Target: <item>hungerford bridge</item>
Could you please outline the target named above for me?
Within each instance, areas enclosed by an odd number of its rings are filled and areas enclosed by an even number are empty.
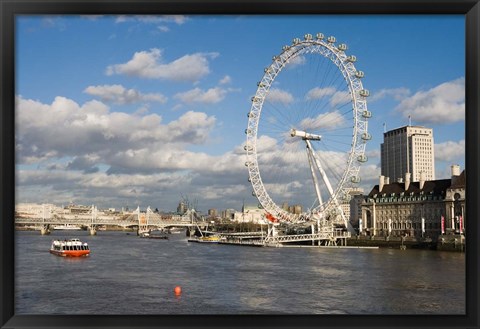
[[[198,227],[197,216],[194,210],[188,210],[184,215],[164,216],[154,212],[148,207],[146,212],[141,212],[139,206],[135,212],[121,215],[100,214],[95,206],[92,206],[88,212],[82,213],[66,213],[54,210],[47,205],[43,205],[43,207],[28,216],[16,216],[15,220],[15,224],[33,226],[35,229],[40,231],[42,235],[47,234],[56,226],[64,225],[82,227],[87,227],[91,235],[96,235],[99,226],[110,225],[126,228],[137,228],[138,235],[149,231],[171,227]]]
[[[140,212],[139,206],[134,212],[120,215],[100,214],[95,206],[91,207],[88,212],[80,213],[67,213],[52,209],[47,204],[28,216],[16,215],[15,224],[31,226],[40,231],[42,235],[49,234],[53,227],[67,225],[81,227],[87,227],[91,235],[96,235],[99,226],[112,225],[125,228],[137,228],[137,234],[173,227],[179,227],[198,228],[202,230],[208,229],[208,222],[201,220],[194,209],[188,211],[183,215],[163,216],[154,212],[148,207],[146,212]],[[222,243],[241,245],[271,246],[278,247],[286,243],[309,241],[318,241],[318,245],[335,246],[339,243],[346,246],[346,239],[350,237],[350,233],[342,230],[334,230],[326,228],[315,231],[315,226],[311,225],[312,233],[305,234],[283,235],[278,232],[278,223],[269,223],[267,231],[257,232],[226,233],[218,232],[207,232],[222,236]]]

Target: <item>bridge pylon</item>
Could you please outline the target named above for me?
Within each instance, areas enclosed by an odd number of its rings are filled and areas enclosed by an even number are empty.
[[[141,214],[140,209],[138,205],[136,212],[138,220],[138,228],[137,235],[140,235],[144,233],[148,233],[149,231],[149,221],[150,215],[152,211],[151,211],[150,207],[148,207],[146,213],[142,213]]]
[[[41,234],[42,235],[46,235],[50,234],[50,225],[45,223],[47,220],[51,219],[51,210],[49,205],[48,207],[48,209],[44,203],[42,206],[42,222],[40,230]]]
[[[90,235],[92,235],[92,236],[97,234],[97,225],[95,225],[97,219],[97,215],[98,209],[93,205],[92,204],[91,213],[91,223],[89,226]]]

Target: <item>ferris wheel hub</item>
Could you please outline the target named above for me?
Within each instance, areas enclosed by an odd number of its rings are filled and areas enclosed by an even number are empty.
[[[291,129],[290,132],[291,137],[300,137],[304,140],[321,140],[321,135],[314,134],[299,130],[293,129]]]

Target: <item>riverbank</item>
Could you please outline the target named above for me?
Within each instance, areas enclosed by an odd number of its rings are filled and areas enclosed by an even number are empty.
[[[428,238],[402,237],[390,237],[368,236],[358,236],[347,239],[347,245],[352,246],[377,246],[381,248],[393,248],[397,249],[401,248],[410,249],[424,249],[446,251],[465,252],[465,239],[463,235],[457,235],[441,235],[435,240]]]

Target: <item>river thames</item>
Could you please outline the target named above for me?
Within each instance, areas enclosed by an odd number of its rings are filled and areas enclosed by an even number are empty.
[[[107,315],[130,314],[399,314],[465,314],[465,253],[424,250],[312,248],[264,248],[187,242],[185,234],[170,234],[168,240],[152,239],[141,239],[134,233],[102,231],[96,236],[89,236],[87,231],[55,231],[44,237],[39,232],[17,231],[15,251],[15,314],[102,314]],[[91,256],[83,258],[63,258],[48,253],[52,239],[77,237],[91,246]],[[173,294],[176,286],[183,288],[180,297]]]

